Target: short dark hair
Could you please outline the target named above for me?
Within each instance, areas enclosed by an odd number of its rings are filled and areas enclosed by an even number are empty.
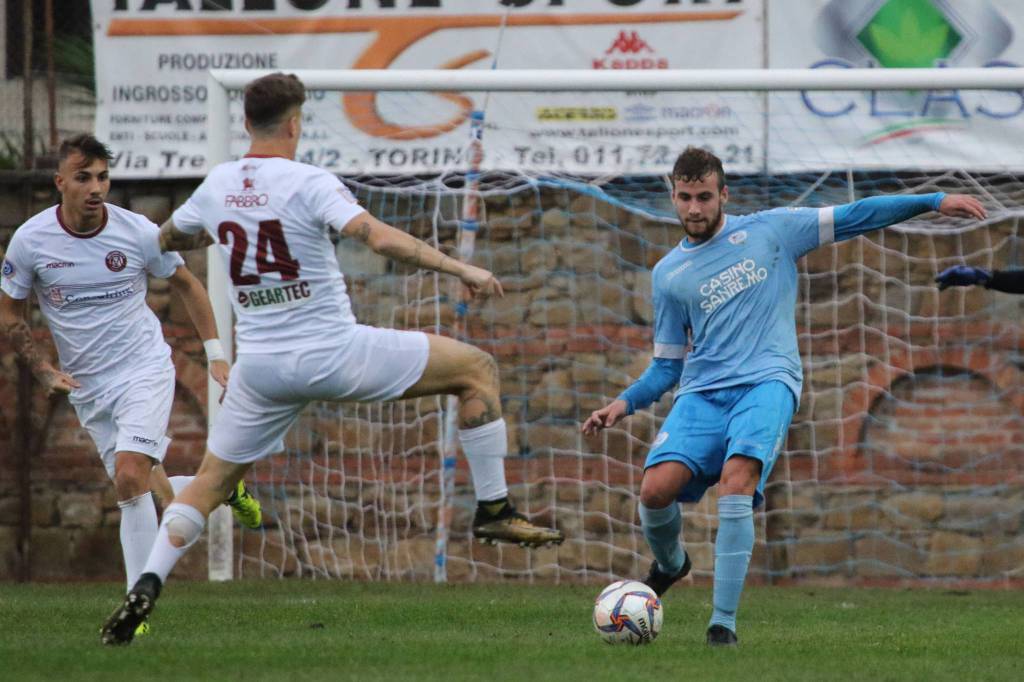
[[[726,183],[726,178],[721,159],[709,151],[705,149],[692,146],[688,146],[677,158],[672,171],[673,185],[676,180],[682,180],[686,182],[697,182],[713,172],[717,174],[719,192],[723,189]]]
[[[84,157],[86,166],[97,159],[109,162],[113,157],[111,150],[91,134],[84,133],[65,139],[61,144],[58,151],[58,166],[73,154],[79,153]]]
[[[296,75],[276,72],[254,80],[246,85],[243,96],[245,117],[253,128],[259,131],[269,131],[281,123],[292,108],[303,104],[305,100],[305,87]]]

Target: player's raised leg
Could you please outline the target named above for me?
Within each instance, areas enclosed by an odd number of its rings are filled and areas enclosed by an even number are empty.
[[[478,507],[473,522],[473,535],[482,541],[500,541],[534,545],[563,542],[564,536],[560,531],[535,525],[517,511],[509,500],[504,468],[507,446],[506,426],[502,416],[497,365],[490,355],[472,346],[447,337],[429,335],[429,356],[423,374],[401,397],[408,398],[441,394],[457,395],[458,401],[459,439],[469,464]]]
[[[638,508],[643,533],[655,558],[644,582],[660,596],[674,583],[688,574],[692,565],[681,541],[682,517],[677,498],[680,492],[692,479],[692,471],[681,461],[664,461],[646,469],[641,483],[640,502]]]
[[[101,642],[113,645],[130,643],[138,627],[151,613],[167,577],[177,562],[199,538],[211,511],[222,503],[236,487],[251,464],[237,464],[221,460],[208,451],[195,477],[166,509],[150,553],[139,578],[129,590],[124,601],[104,623],[101,633]]]

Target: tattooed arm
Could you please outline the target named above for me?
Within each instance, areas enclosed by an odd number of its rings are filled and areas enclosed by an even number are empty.
[[[343,235],[363,242],[373,251],[397,261],[410,264],[415,267],[432,270],[457,276],[466,286],[471,294],[487,296],[494,294],[503,297],[503,291],[500,283],[491,272],[452,258],[422,241],[375,218],[365,211],[350,220],[341,231]]]
[[[159,238],[161,252],[180,251],[186,251],[204,248],[214,243],[212,237],[205,231],[201,231],[196,234],[188,234],[178,230],[172,219],[168,219],[161,227]]]
[[[54,392],[67,393],[81,385],[70,376],[54,368],[36,346],[26,318],[27,300],[19,300],[12,298],[5,293],[0,292],[0,328],[9,340],[14,350],[27,364],[36,378],[43,386],[48,394]]]

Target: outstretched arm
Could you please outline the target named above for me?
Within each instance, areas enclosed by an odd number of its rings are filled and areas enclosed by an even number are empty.
[[[27,299],[17,300],[0,291],[0,328],[9,339],[17,355],[24,360],[48,394],[55,392],[66,394],[81,386],[73,377],[54,368],[36,346],[26,317]]]
[[[1016,269],[1014,270],[997,270],[992,273],[992,278],[986,285],[987,288],[1007,293],[1024,294],[1024,269]]]
[[[929,211],[937,211],[947,216],[967,218],[984,219],[987,214],[981,203],[973,197],[961,194],[946,194],[941,192],[921,195],[890,195],[873,197],[834,207],[833,211],[834,241],[846,240],[867,232],[892,225]]]
[[[184,266],[179,266],[168,280],[171,287],[181,298],[206,349],[210,374],[221,386],[226,388],[229,372],[229,367],[218,339],[215,318],[206,290],[195,276]]]
[[[184,251],[205,248],[215,242],[206,231],[201,231],[195,234],[188,234],[177,229],[172,219],[168,219],[160,228],[159,240],[161,252]]]
[[[946,269],[935,278],[940,290],[953,286],[970,286],[981,284],[986,288],[1008,293],[1024,294],[1024,269],[990,271],[985,269],[962,265],[957,265]]]
[[[504,295],[500,283],[491,272],[459,261],[446,255],[422,241],[375,218],[365,211],[350,220],[341,231],[343,235],[356,239],[364,243],[373,251],[397,261],[410,264],[415,267],[433,270],[458,276],[473,296]]]

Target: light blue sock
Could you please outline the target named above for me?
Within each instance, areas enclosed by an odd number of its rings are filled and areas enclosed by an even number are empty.
[[[672,502],[669,506],[660,509],[647,507],[641,502],[638,507],[643,533],[662,572],[674,574],[682,568],[685,555],[682,545],[680,535],[682,524],[682,516],[677,502]]]
[[[713,613],[709,624],[721,624],[736,633],[736,615],[754,543],[753,506],[753,497],[744,495],[731,495],[721,497],[718,502],[719,526],[716,541],[713,598]]]

